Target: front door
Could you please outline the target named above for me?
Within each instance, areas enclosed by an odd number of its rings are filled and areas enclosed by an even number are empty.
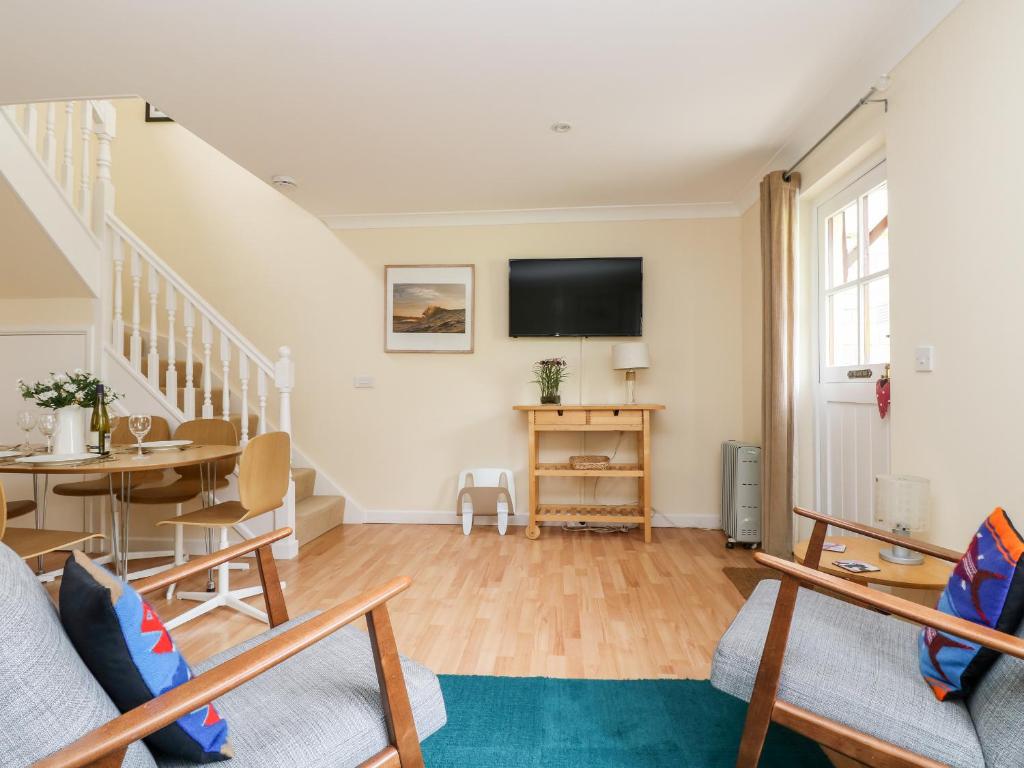
[[[882,419],[876,401],[876,382],[884,373],[890,358],[888,212],[887,188],[884,161],[817,206],[819,333],[819,369],[817,399],[817,493],[819,510],[840,518],[870,525],[873,520],[873,489],[875,476],[890,471],[890,415]]]

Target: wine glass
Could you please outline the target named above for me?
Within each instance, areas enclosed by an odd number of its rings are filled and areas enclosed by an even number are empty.
[[[55,413],[50,412],[39,415],[38,422],[38,428],[41,434],[45,436],[47,443],[47,453],[52,453],[52,438],[57,426],[57,418]]]
[[[34,411],[26,410],[18,411],[17,418],[17,427],[25,433],[24,443],[19,448],[27,450],[30,449],[29,435],[36,425],[37,421],[37,415]]]
[[[136,458],[143,458],[142,445],[142,440],[149,432],[151,428],[151,416],[143,414],[131,414],[128,422],[129,430],[136,439],[138,446],[138,453]]]
[[[115,432],[120,421],[121,416],[115,413],[109,415],[109,431],[107,443],[112,451],[112,439]]]

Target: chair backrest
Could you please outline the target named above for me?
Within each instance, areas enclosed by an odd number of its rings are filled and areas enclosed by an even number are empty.
[[[7,520],[6,499],[4,487],[2,483],[0,483],[0,540],[2,540],[5,532]]]
[[[22,766],[30,765],[118,716],[119,712],[80,658],[64,631],[56,611],[45,590],[27,565],[8,547],[0,543],[0,697],[0,761],[3,765]],[[141,740],[131,746],[124,764],[140,768],[156,768],[156,763]]]
[[[982,677],[978,686],[968,698],[967,703],[982,749],[986,766],[1021,766],[1021,735],[1024,731],[1024,661],[1002,653],[991,669]],[[1024,621],[1015,634],[1024,639]]]
[[[239,441],[237,431],[232,423],[221,419],[212,418],[208,419],[196,419],[182,423],[175,431],[173,439],[191,440],[198,445],[238,445]],[[225,478],[235,470],[236,457],[230,457],[217,462],[215,471],[218,479]],[[176,468],[176,472],[183,478],[199,478],[202,465],[194,465]]]
[[[111,445],[134,445],[137,441],[128,429],[128,416],[120,416],[116,427],[111,434]],[[170,429],[167,420],[162,417],[153,415],[151,419],[151,430],[143,440],[147,441],[162,441],[170,438]]]
[[[272,432],[249,439],[240,459],[239,486],[239,498],[247,518],[279,508],[282,504],[290,483],[290,438],[286,432]]]

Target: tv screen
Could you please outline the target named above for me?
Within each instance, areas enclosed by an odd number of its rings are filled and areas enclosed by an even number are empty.
[[[620,258],[540,259],[512,259],[509,263],[509,335],[513,337],[532,336],[642,336],[642,257]]]

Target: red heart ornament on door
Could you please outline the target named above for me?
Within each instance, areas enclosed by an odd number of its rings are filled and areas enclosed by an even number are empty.
[[[887,378],[880,378],[876,383],[876,399],[880,416],[882,419],[886,418],[890,406],[891,390],[891,379]]]

